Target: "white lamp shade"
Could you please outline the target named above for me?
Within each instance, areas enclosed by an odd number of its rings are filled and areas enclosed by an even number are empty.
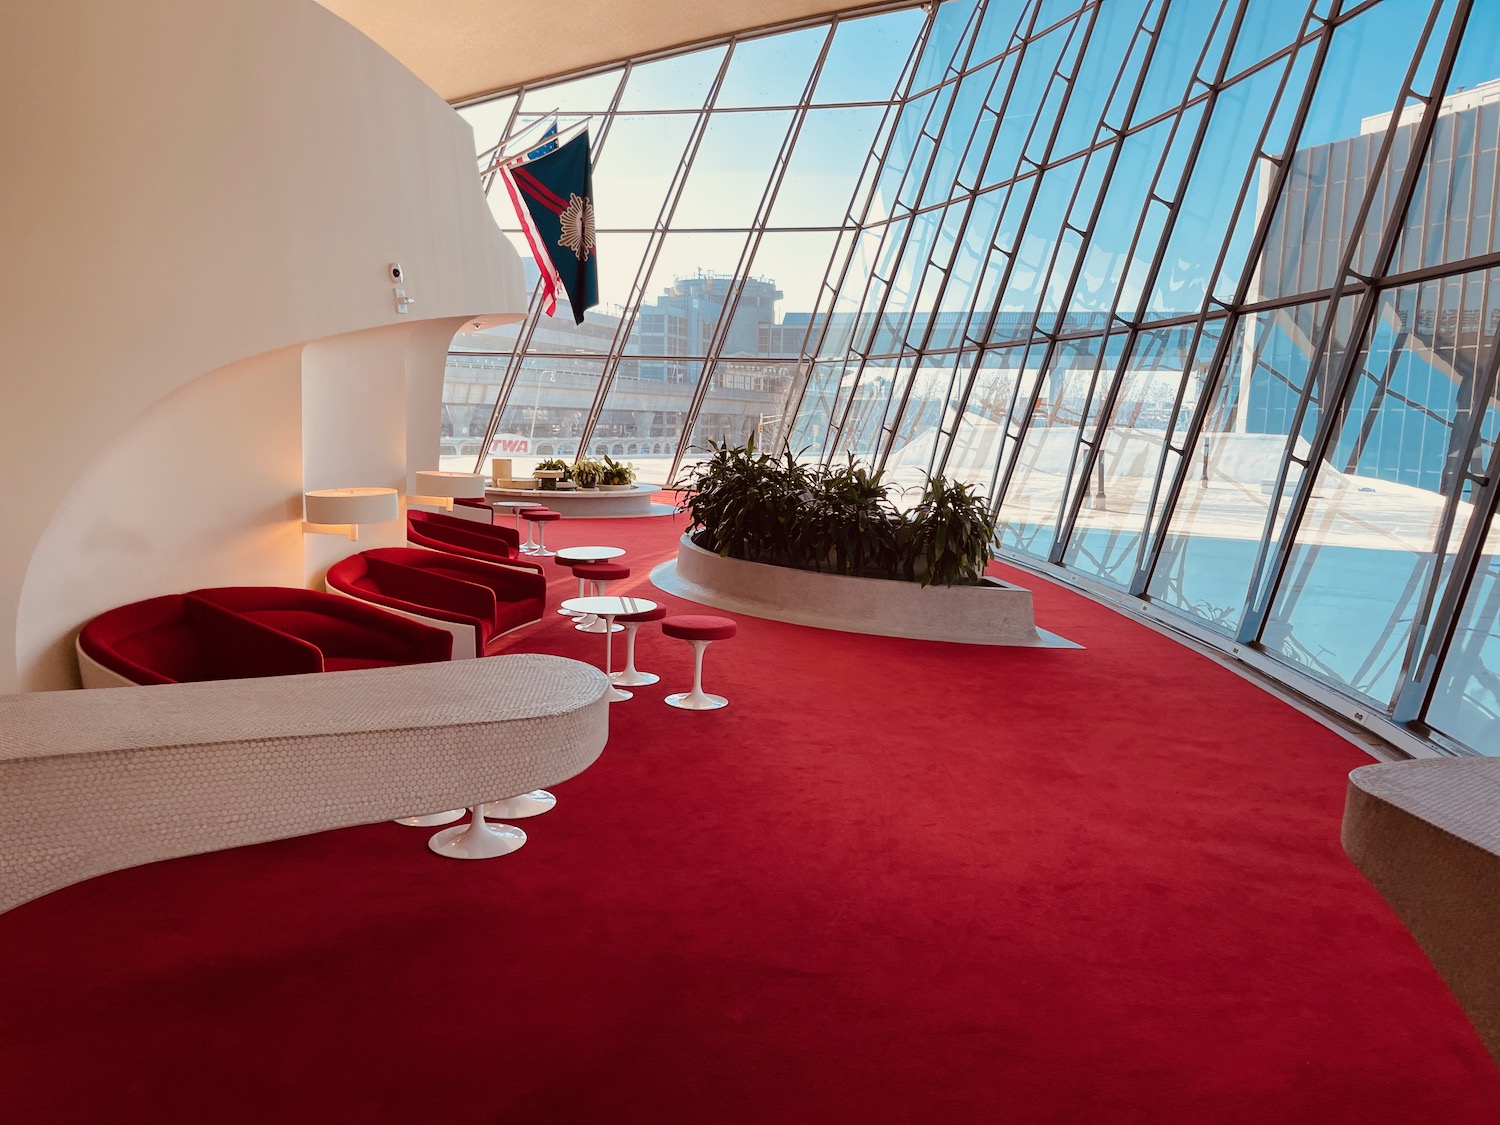
[[[479,474],[444,471],[417,471],[415,475],[415,494],[422,496],[456,498],[484,498],[486,478]]]
[[[304,496],[306,521],[317,524],[346,524],[353,525],[385,522],[398,519],[399,513],[397,489],[368,487],[308,491]]]

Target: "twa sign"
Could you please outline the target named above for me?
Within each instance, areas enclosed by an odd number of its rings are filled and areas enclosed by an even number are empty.
[[[499,434],[494,437],[489,448],[490,455],[500,456],[513,455],[525,455],[531,453],[531,440],[526,436],[514,434]]]

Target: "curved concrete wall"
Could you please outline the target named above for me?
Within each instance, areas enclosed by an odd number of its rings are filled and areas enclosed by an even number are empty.
[[[6,374],[0,440],[7,519],[0,545],[0,639],[0,691],[68,685],[51,659],[72,624],[99,607],[160,591],[119,565],[131,539],[174,545],[183,572],[236,582],[258,574],[309,575],[333,541],[289,532],[302,489],[342,483],[404,483],[408,469],[435,462],[443,343],[463,317],[524,309],[520,261],[495,228],[478,187],[470,129],[443,101],[370,41],[309,0],[143,0],[120,6],[59,0],[15,8],[0,39],[0,247],[0,367]],[[328,389],[398,396],[380,416],[377,454]],[[214,506],[165,502],[157,491],[170,466]],[[411,317],[397,316],[386,269],[400,261],[417,304]],[[248,364],[165,407],[168,418],[151,411],[201,376]],[[228,525],[255,543],[247,553],[227,550],[222,533]],[[357,366],[376,357],[366,386]],[[86,502],[102,486],[108,507]],[[394,328],[386,342],[365,335]]]

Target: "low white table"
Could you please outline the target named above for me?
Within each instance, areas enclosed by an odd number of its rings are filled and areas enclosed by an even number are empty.
[[[646,612],[656,608],[657,603],[645,599],[625,597],[602,596],[567,599],[562,604],[563,608],[582,614],[592,614],[604,620],[606,641],[605,675],[609,676],[612,672],[612,639],[615,629],[614,620],[616,616]],[[632,693],[622,690],[612,683],[604,696],[612,702],[622,701],[632,698]]]

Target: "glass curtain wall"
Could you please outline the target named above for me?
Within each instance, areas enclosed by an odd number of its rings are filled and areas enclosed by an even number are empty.
[[[638,462],[645,479],[663,483],[708,440],[750,438],[822,459],[860,458],[904,486],[939,473],[976,484],[993,499],[1005,553],[1118,599],[1137,599],[1371,725],[1452,752],[1500,753],[1500,580],[1496,580],[1500,335],[1500,5],[1473,0],[952,0],[926,9],[895,9],[717,44],[467,106],[482,149],[555,110],[565,123],[587,114],[597,143],[602,307],[577,330],[563,317],[457,337],[444,402],[444,442],[471,467],[486,448],[536,456],[598,450]]]

